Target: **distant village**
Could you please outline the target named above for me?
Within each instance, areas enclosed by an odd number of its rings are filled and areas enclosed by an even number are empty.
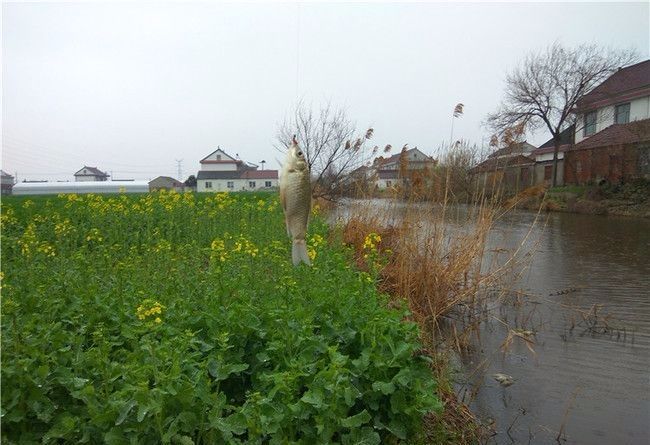
[[[615,184],[638,178],[650,179],[650,59],[619,70],[580,100],[575,111],[576,123],[561,132],[557,160],[557,185],[582,184],[605,182]],[[150,181],[122,180],[110,180],[110,176],[96,167],[84,166],[73,174],[74,182],[16,181],[12,175],[2,171],[2,194],[29,194],[146,192],[164,189],[177,191],[192,190],[200,192],[246,191],[269,190],[278,187],[278,170],[262,170],[256,165],[232,156],[222,149],[218,148],[199,161],[200,168],[194,180],[181,181],[168,176],[159,176]],[[538,147],[523,141],[513,142],[495,150],[483,161],[469,168],[467,174],[475,180],[485,182],[497,177],[506,189],[516,191],[542,184],[548,185],[552,177],[555,140],[551,139]],[[348,173],[348,180],[364,182],[370,189],[383,190],[401,186],[414,172],[435,169],[439,161],[414,147],[386,158],[379,156],[370,163]]]

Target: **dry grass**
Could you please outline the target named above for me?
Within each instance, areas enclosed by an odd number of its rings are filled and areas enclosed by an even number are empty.
[[[422,193],[414,193],[412,199],[405,201],[401,192],[392,199],[356,201],[347,208],[342,233],[343,241],[354,248],[357,266],[365,270],[372,269],[363,247],[367,234],[376,233],[382,238],[376,249],[383,261],[378,274],[380,288],[398,302],[407,304],[413,320],[419,324],[425,352],[434,359],[433,371],[439,382],[450,381],[445,374],[449,367],[444,350],[450,347],[461,353],[469,349],[471,337],[480,335],[479,326],[485,315],[488,300],[505,295],[510,286],[502,280],[507,276],[517,276],[523,269],[522,259],[524,239],[516,250],[497,263],[495,254],[491,263],[486,263],[486,247],[488,235],[496,220],[533,194],[543,193],[543,190],[533,189],[497,206],[501,196],[488,200],[475,191],[475,196],[481,204],[463,207],[448,206],[449,198],[444,186],[431,200],[422,199]],[[447,433],[446,443],[470,444],[480,442],[490,435],[490,430],[480,423],[448,384],[440,386],[439,395],[445,402],[445,410],[442,416],[427,418],[427,429],[439,438],[441,429]],[[509,343],[516,339],[524,341],[531,350],[533,340],[527,335],[515,330]]]

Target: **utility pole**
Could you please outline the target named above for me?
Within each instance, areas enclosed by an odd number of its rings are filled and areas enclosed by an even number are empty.
[[[181,181],[182,181],[182,163],[183,159],[178,160],[177,158],[176,163],[177,161],[177,166],[178,180]]]

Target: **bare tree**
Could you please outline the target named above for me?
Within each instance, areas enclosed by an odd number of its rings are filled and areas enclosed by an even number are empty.
[[[561,132],[575,122],[574,110],[579,100],[619,68],[632,63],[637,57],[634,51],[618,51],[593,45],[584,44],[574,48],[567,48],[556,42],[543,52],[529,54],[520,66],[507,75],[506,80],[505,98],[495,113],[488,115],[487,124],[500,134],[513,129],[517,131],[547,127],[554,140],[554,148],[552,178],[552,185],[557,186],[557,162]]]
[[[370,127],[362,134],[358,133],[354,124],[348,117],[345,111],[328,103],[317,110],[301,101],[297,104],[291,116],[284,121],[279,127],[277,135],[277,148],[285,151],[288,147],[293,135],[295,135],[311,170],[314,197],[322,197],[328,199],[334,199],[339,195],[350,172],[365,163],[369,158],[365,148],[367,140],[371,138],[374,130]]]

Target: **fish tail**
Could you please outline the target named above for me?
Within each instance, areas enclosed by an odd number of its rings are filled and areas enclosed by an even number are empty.
[[[307,250],[306,243],[304,239],[294,239],[292,245],[292,257],[293,265],[296,266],[302,262],[308,265],[311,265]]]

